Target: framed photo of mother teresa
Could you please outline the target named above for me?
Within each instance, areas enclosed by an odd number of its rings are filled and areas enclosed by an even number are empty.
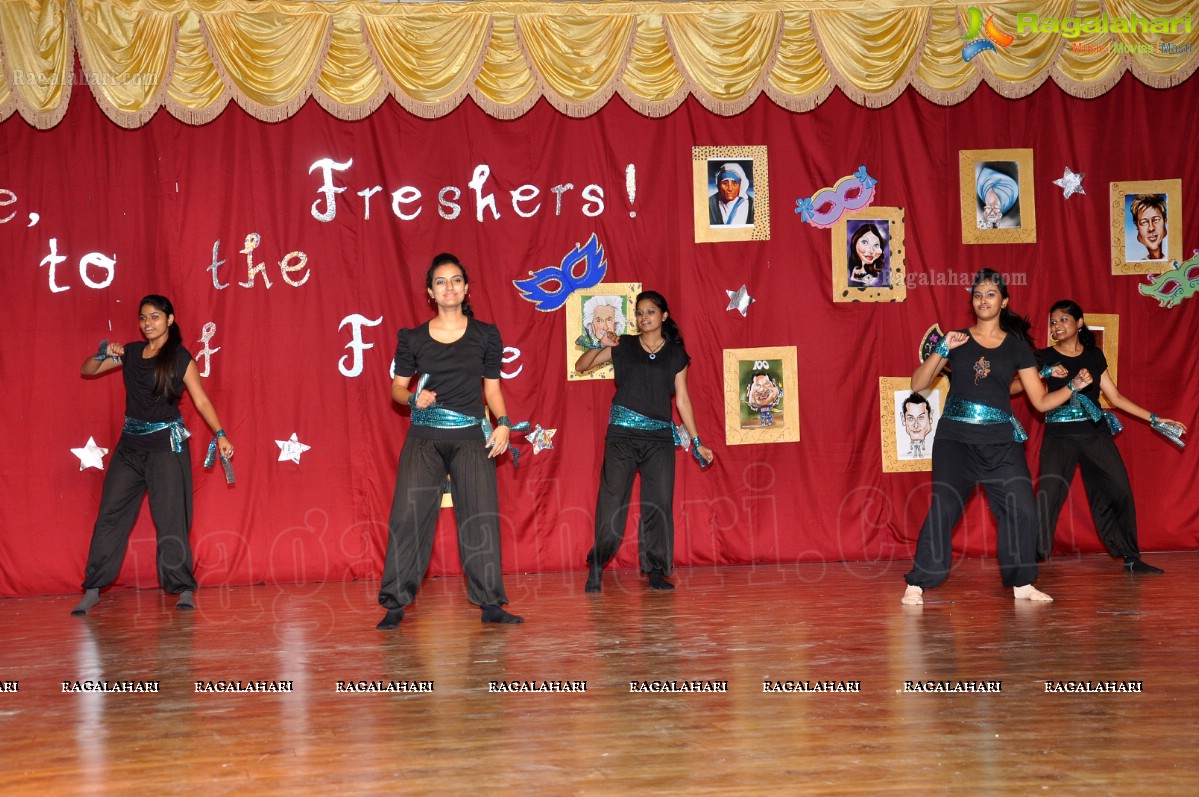
[[[1182,242],[1182,204],[1180,179],[1114,182],[1110,184],[1112,275],[1160,274],[1173,269],[1172,262],[1185,258]]]
[[[832,278],[834,302],[894,302],[906,300],[906,279],[903,208],[868,207],[859,210],[846,212],[832,226]]]
[[[695,239],[696,243],[760,240],[770,240],[768,161],[766,145],[694,147],[692,151]]]
[[[959,168],[961,219],[963,242],[969,244],[1036,243],[1035,193],[1032,149],[1004,149],[1000,150],[963,150],[959,152]]]
[[[599,283],[588,288],[575,291],[566,299],[566,372],[568,381],[603,379],[614,379],[614,371],[610,362],[583,373],[578,373],[573,366],[579,357],[589,349],[600,348],[600,340],[609,332],[617,336],[635,333],[635,299],[641,288],[641,283]]]
[[[724,373],[726,445],[795,442],[800,441],[800,423],[796,368],[798,349],[794,346],[723,350]]]
[[[925,390],[917,392],[910,390],[911,377],[879,377],[879,386],[882,468],[883,473],[902,472],[931,471],[931,454],[941,410],[949,388],[948,378],[941,375]]]

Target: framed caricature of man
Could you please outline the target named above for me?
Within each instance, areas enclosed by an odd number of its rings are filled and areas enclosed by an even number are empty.
[[[1172,269],[1173,263],[1184,256],[1181,179],[1114,182],[1110,184],[1111,248],[1112,271],[1113,275],[1150,274],[1161,274]]]
[[[619,336],[634,333],[633,310],[636,295],[641,291],[641,283],[600,283],[585,289],[580,289],[571,294],[565,303],[566,329],[566,361],[565,368],[568,381],[573,381],[615,378],[610,362],[582,374],[574,372],[574,362],[588,349],[599,348],[601,339],[609,333]]]

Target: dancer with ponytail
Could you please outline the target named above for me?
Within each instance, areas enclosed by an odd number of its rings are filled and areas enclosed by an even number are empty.
[[[177,609],[193,609],[195,584],[189,538],[192,519],[192,479],[188,433],[177,405],[185,387],[195,408],[215,434],[215,446],[226,460],[235,452],[203,387],[203,380],[191,355],[183,345],[171,302],[162,295],[148,295],[140,301],[139,322],[145,340],[123,344],[105,342],[98,353],[87,358],[80,369],[83,376],[91,378],[122,367],[126,393],[126,415],[124,427],[105,476],[101,503],[90,546],[83,587],[85,594],[71,614],[83,616],[100,601],[100,590],[117,579],[143,496],[148,495],[151,515],[157,530],[157,568],[159,583],[165,592],[178,595]]]
[[[1105,355],[1096,345],[1094,333],[1086,326],[1082,308],[1069,299],[1055,303],[1049,313],[1052,346],[1036,352],[1050,390],[1059,389],[1083,369],[1099,378],[1079,394],[1076,400],[1045,413],[1045,431],[1041,445],[1038,496],[1040,528],[1037,550],[1037,560],[1047,560],[1052,550],[1057,522],[1076,468],[1081,469],[1083,483],[1099,538],[1112,556],[1122,557],[1124,568],[1131,573],[1163,573],[1160,569],[1140,560],[1135,507],[1128,474],[1112,435],[1123,429],[1113,414],[1099,410],[1100,393],[1115,408],[1153,424],[1154,428],[1169,427],[1179,436],[1187,431],[1183,423],[1153,415],[1121,394],[1109,372]]]
[[[673,498],[675,472],[674,444],[682,440],[672,420],[671,402],[672,396],[695,456],[707,467],[715,454],[699,438],[687,386],[687,370],[689,361],[677,323],[672,319],[665,298],[655,291],[644,291],[636,297],[635,312],[639,335],[606,334],[596,347],[579,356],[574,369],[581,374],[610,361],[614,367],[616,392],[610,413],[596,510],[594,547],[588,555],[589,575],[584,590],[594,593],[602,591],[602,570],[616,553],[623,538],[634,477],[641,473],[639,542],[641,571],[648,574],[648,587],[654,590],[672,590],[675,586],[666,578],[672,570],[674,541]]]
[[[501,574],[500,520],[495,458],[508,450],[511,427],[500,385],[503,346],[498,327],[475,319],[468,300],[469,276],[456,256],[444,252],[436,256],[426,274],[426,290],[437,311],[435,317],[414,329],[400,329],[394,361],[395,373],[391,390],[393,401],[411,408],[412,424],[402,449],[390,516],[383,577],[378,598],[387,614],[376,626],[379,630],[396,629],[404,617],[404,608],[413,601],[429,565],[445,477],[451,477],[461,563],[466,577],[469,601],[482,607],[482,623],[520,624],[523,619],[502,609],[507,600]],[[496,419],[494,430],[487,419],[483,401]],[[411,380],[418,372],[422,376],[412,391]]]
[[[1031,478],[1022,445],[1027,436],[1011,410],[1010,389],[1015,376],[1036,408],[1044,413],[1068,401],[1073,394],[1091,383],[1089,371],[1081,369],[1067,386],[1048,394],[1039,378],[1028,332],[1031,323],[1008,308],[1010,293],[1002,275],[991,269],[982,269],[973,278],[972,305],[976,320],[972,327],[949,332],[912,376],[911,390],[924,391],[947,363],[951,366],[950,387],[932,451],[933,493],[931,508],[919,533],[914,564],[905,578],[907,586],[901,603],[912,605],[923,604],[923,591],[942,585],[951,570],[951,534],[976,484],[983,486],[998,524],[997,554],[1004,585],[1012,588],[1017,600],[1049,601],[1053,598],[1032,586],[1037,574],[1035,554],[1038,527]]]

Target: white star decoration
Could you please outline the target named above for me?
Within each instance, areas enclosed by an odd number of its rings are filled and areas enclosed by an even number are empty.
[[[1063,189],[1063,197],[1066,199],[1070,198],[1074,193],[1085,194],[1081,184],[1084,174],[1082,173],[1074,173],[1069,167],[1065,167],[1063,177],[1052,182]]]
[[[280,453],[278,461],[292,461],[300,465],[300,459],[302,454],[310,449],[311,447],[298,441],[297,433],[293,433],[289,440],[277,440],[275,441],[280,448]]]
[[[92,467],[103,470],[103,463],[102,458],[109,453],[109,449],[98,447],[93,438],[89,437],[88,441],[84,447],[71,449],[72,453],[80,459],[80,471]]]
[[[737,291],[726,290],[729,300],[729,304],[725,311],[737,309],[744,318],[747,314],[747,311],[750,304],[757,300],[749,296],[746,285],[743,284]]]

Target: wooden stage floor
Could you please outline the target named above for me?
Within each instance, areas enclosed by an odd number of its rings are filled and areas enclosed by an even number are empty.
[[[178,612],[157,590],[109,592],[87,619],[68,615],[78,596],[4,599],[0,609],[0,795],[69,795],[680,794],[765,795],[948,794],[1179,795],[1199,793],[1199,599],[1199,552],[1147,555],[1165,576],[1130,576],[1106,556],[1058,557],[1044,566],[1038,585],[1058,600],[1046,606],[1014,601],[1001,586],[994,560],[961,560],[946,586],[927,594],[924,607],[900,606],[906,562],[679,569],[674,593],[650,593],[634,572],[606,573],[603,595],[584,594],[584,573],[507,576],[512,610],[528,618],[524,626],[482,626],[459,578],[429,580],[398,631],[378,632],[377,582],[203,589],[193,613]],[[407,692],[339,691],[339,682],[411,689]],[[240,681],[242,687],[290,687],[290,691],[216,691]],[[98,686],[148,688],[157,682],[158,692],[86,691]],[[586,691],[513,691],[579,686]]]

